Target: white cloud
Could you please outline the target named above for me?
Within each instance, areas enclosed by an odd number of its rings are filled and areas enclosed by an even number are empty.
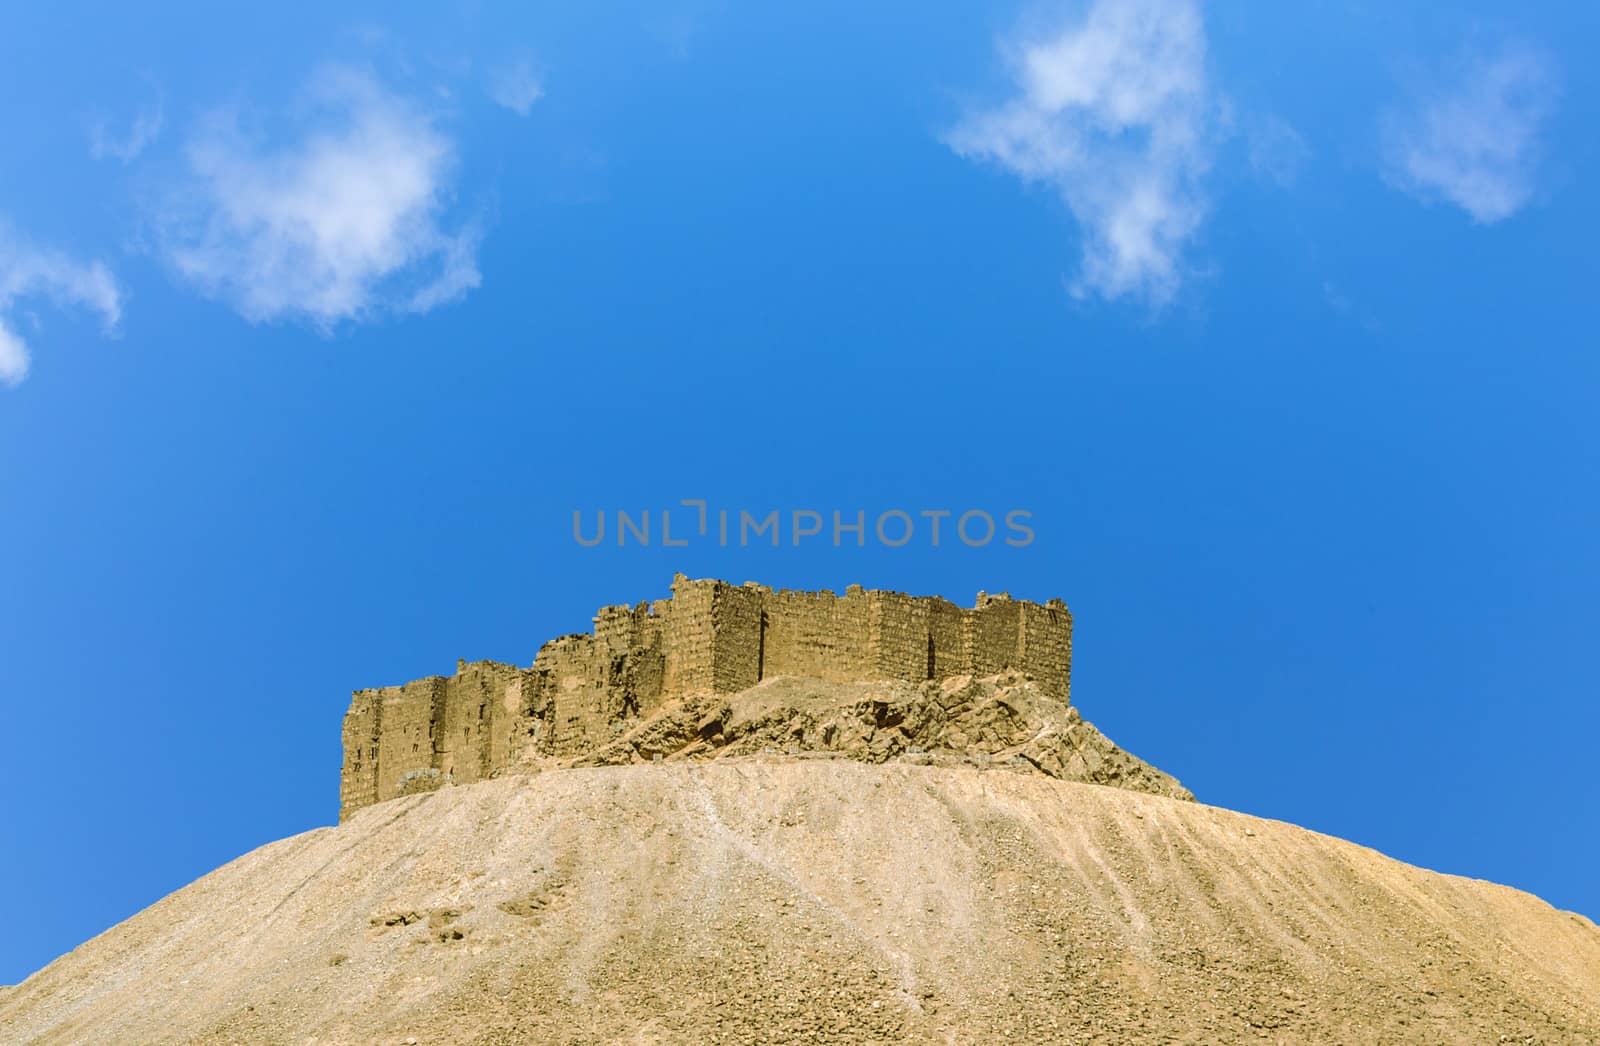
[[[0,321],[0,383],[14,387],[25,378],[30,368],[30,354],[25,343]]]
[[[544,92],[538,77],[526,61],[499,71],[491,76],[488,86],[489,96],[495,103],[524,117],[529,114],[534,103],[543,97]]]
[[[1385,172],[1394,184],[1423,200],[1443,199],[1464,209],[1475,221],[1487,224],[1507,218],[1526,205],[1536,192],[1541,128],[1555,106],[1557,92],[1555,72],[1548,60],[1525,45],[1505,45],[1496,53],[1468,57],[1445,83],[1386,111],[1381,127]]]
[[[90,127],[90,152],[94,159],[114,158],[125,164],[132,162],[159,136],[164,124],[163,108],[158,104],[140,108],[126,135],[119,138],[108,129],[104,121],[96,121]]]
[[[481,282],[475,259],[478,235],[470,225],[448,230],[442,225],[455,170],[455,148],[427,115],[365,75],[335,69],[316,79],[308,92],[309,105],[290,142],[270,147],[245,134],[232,114],[215,114],[186,147],[193,178],[188,212],[168,216],[167,255],[179,271],[204,290],[227,301],[251,321],[301,317],[327,330],[341,321],[364,319],[383,309],[421,312],[462,296]]]
[[[45,299],[59,306],[80,307],[99,314],[106,330],[114,330],[120,321],[123,295],[108,269],[100,262],[80,263],[57,251],[36,247],[14,238],[0,226],[0,384],[15,386],[27,376],[31,362],[30,348],[12,324],[10,315],[15,304],[24,299]]]
[[[1183,254],[1208,212],[1200,182],[1210,164],[1216,107],[1207,84],[1205,32],[1195,0],[1095,0],[1082,19],[1050,33],[1011,40],[1005,46],[1019,94],[1004,105],[971,115],[945,138],[964,157],[991,161],[1029,181],[1046,184],[1058,193],[1082,229],[1082,269],[1072,292],[1115,298],[1133,295],[1158,305],[1171,297],[1183,277]]]

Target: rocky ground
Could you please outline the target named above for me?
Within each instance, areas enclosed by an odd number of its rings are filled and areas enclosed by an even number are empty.
[[[755,755],[838,758],[877,764],[893,759],[927,765],[1001,766],[1060,779],[1109,785],[1187,800],[1194,797],[1174,778],[1121,749],[1065,703],[1044,694],[1025,675],[1010,673],[983,678],[956,676],[940,682],[829,683],[805,678],[774,677],[738,694],[671,701],[603,747],[525,770],[683,760],[704,761]]]
[[[1419,870],[1347,842],[1182,799],[1060,780],[1006,761],[981,766],[802,758],[779,753],[560,770],[444,789],[366,808],[341,827],[319,829],[266,846],[210,874],[0,994],[0,1041],[63,1043],[792,1043],[1600,1041],[1600,928],[1515,889]]]

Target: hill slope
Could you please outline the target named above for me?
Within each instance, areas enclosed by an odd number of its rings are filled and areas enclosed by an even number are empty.
[[[571,769],[447,789],[368,807],[346,824],[274,842],[197,881],[0,994],[0,1040],[7,1042],[409,1042],[1086,1041],[1171,1036],[1193,1041],[1600,1040],[1600,929],[1513,889],[1419,870],[1343,841],[1186,801],[1002,770],[746,757],[711,763]]]

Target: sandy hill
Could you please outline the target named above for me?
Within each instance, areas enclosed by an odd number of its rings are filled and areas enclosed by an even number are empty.
[[[1600,928],[1517,890],[1417,869],[1338,839],[1168,796],[1063,780],[1014,767],[805,759],[781,754],[568,769],[454,787],[368,806],[348,822],[269,844],[206,876],[0,994],[0,1041],[76,1043],[575,1043],[1255,1041],[1600,1042]]]

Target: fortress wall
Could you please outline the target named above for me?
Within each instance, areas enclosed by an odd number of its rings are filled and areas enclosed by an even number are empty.
[[[865,667],[877,678],[917,681],[931,678],[933,666],[930,654],[929,609],[926,602],[895,591],[866,593],[868,609],[868,663]]]
[[[488,765],[492,770],[513,765],[522,760],[527,732],[520,728],[525,720],[531,681],[531,672],[512,666],[499,666],[503,671],[490,683],[490,719],[487,751]]]
[[[508,749],[511,724],[520,708],[522,669],[488,660],[470,664],[458,663],[457,675],[443,680],[443,700],[438,719],[433,725],[435,767],[453,783],[468,783],[486,778],[503,762]],[[514,695],[513,709],[507,710],[508,691]]]
[[[374,690],[353,691],[351,706],[344,719],[342,727],[342,746],[344,754],[340,785],[341,820],[351,811],[378,801],[377,776],[381,723],[379,717],[381,702]]]
[[[577,634],[561,637],[540,648],[534,664],[535,688],[535,707],[546,711],[545,730],[539,746],[541,753],[556,755],[572,754],[586,747],[585,740],[604,727],[602,710],[607,698],[604,672],[597,662],[604,662],[596,636]]]
[[[428,677],[400,686],[356,691],[343,725],[344,766],[341,775],[341,817],[365,805],[429,787],[446,777],[457,784],[479,780],[512,761],[513,732],[524,705],[524,671],[513,666],[484,661],[468,665],[459,661],[455,677]],[[440,779],[414,773],[437,769]]]
[[[1071,616],[1064,603],[1053,600],[1044,606],[1025,602],[1017,604],[1020,611],[1020,654],[1018,668],[1038,680],[1043,691],[1064,701],[1070,698],[1071,640]]]
[[[479,750],[479,711],[486,702],[487,695],[478,694],[479,673],[476,665],[458,667],[458,674],[446,680],[438,718],[430,724],[434,748],[433,766],[455,783],[469,783],[480,779],[484,753]]]
[[[627,683],[637,708],[644,714],[658,708],[664,699],[665,675],[664,619],[656,613],[649,603],[640,602],[632,612],[633,632],[627,669]]]
[[[838,682],[860,678],[872,671],[871,601],[867,593],[859,586],[850,586],[843,598],[833,597],[826,637],[826,648],[833,653],[828,661],[820,666],[824,678]]]
[[[674,581],[671,608],[664,622],[665,660],[663,691],[674,696],[714,690],[713,627],[716,591],[719,581],[679,579]]]
[[[733,693],[773,676],[790,675],[840,682],[898,679],[913,682],[1018,669],[1031,675],[1046,692],[1066,701],[1070,694],[1072,616],[1058,599],[1041,605],[981,593],[971,610],[942,600],[850,586],[842,597],[830,591],[802,592],[679,577],[669,600],[601,608],[591,633],[568,635],[543,644],[529,670],[492,662],[458,663],[455,677],[430,677],[401,686],[355,691],[342,727],[341,818],[365,805],[450,781],[465,783],[545,757],[576,755],[611,740],[629,723],[652,713],[665,701],[702,693]]]
[[[380,801],[401,794],[406,774],[435,768],[434,750],[436,725],[443,709],[445,680],[435,675],[399,686],[379,689],[381,703],[380,718],[379,757],[376,787]]]
[[[942,599],[925,600],[928,639],[931,643],[934,661],[933,678],[941,680],[971,671],[971,638],[968,632],[967,619],[972,612]]]
[[[807,610],[802,600],[794,598],[788,592],[762,593],[762,615],[759,638],[760,658],[759,673],[763,678],[786,674],[800,674],[799,669],[808,664],[812,655],[808,632],[803,623]]]
[[[828,590],[813,593],[780,590],[761,593],[766,616],[764,676],[789,675],[806,676],[833,681],[847,681],[870,666],[868,626],[869,620],[868,600],[851,592],[843,600]]]
[[[720,693],[738,692],[756,684],[761,678],[763,651],[763,593],[756,587],[737,587],[720,583],[714,592],[712,625],[713,635],[713,689]]]
[[[980,606],[969,613],[970,659],[968,671],[980,677],[1019,667],[1020,615],[1018,604],[1007,598],[980,598]]]
[[[603,608],[596,618],[595,636],[604,648],[607,671],[606,685],[612,688],[619,696],[618,711],[622,713],[647,713],[660,705],[664,686],[665,658],[663,643],[663,619],[653,614],[649,604],[641,602],[636,607],[620,606]]]

